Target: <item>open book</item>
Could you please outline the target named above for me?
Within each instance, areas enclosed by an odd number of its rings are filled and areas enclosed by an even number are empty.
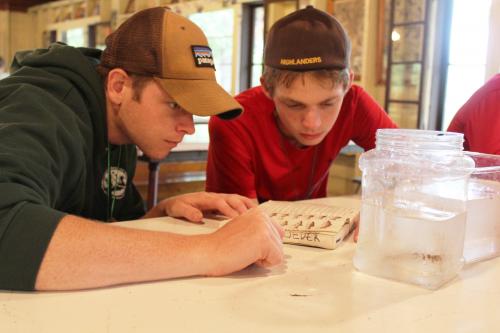
[[[285,229],[284,243],[305,245],[330,249],[335,249],[352,229],[359,216],[359,210],[351,208],[336,207],[329,205],[299,202],[277,201],[267,201],[259,206]]]

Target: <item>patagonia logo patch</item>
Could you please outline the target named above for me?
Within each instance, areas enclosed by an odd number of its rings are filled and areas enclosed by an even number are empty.
[[[308,58],[297,58],[299,59],[293,58],[284,58],[280,59],[280,64],[283,65],[290,66],[305,65],[310,64],[321,63],[323,58],[319,57],[310,57]]]
[[[191,46],[194,59],[196,68],[197,67],[209,67],[214,69],[215,70],[214,62],[212,54],[212,50],[209,47],[205,46],[198,46],[194,45],[192,46]]]

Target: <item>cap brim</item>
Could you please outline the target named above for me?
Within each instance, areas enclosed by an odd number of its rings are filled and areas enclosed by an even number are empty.
[[[218,115],[222,118],[227,119],[233,118],[239,115],[243,112],[243,107],[229,94],[213,80],[187,80],[171,79],[155,78],[164,88],[171,97],[184,109],[193,115],[202,116],[207,116]]]

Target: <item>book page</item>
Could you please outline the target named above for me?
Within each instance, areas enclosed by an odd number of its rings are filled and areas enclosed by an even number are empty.
[[[337,207],[329,205],[299,202],[277,201],[268,201],[259,206],[285,229],[284,243],[305,245],[330,249],[335,249],[353,227],[355,221],[359,215],[359,210],[352,208]]]

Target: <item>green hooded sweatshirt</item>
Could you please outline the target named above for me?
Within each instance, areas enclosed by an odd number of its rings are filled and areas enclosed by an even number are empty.
[[[109,146],[107,140],[105,97],[103,85],[95,67],[99,63],[100,51],[95,49],[75,48],[61,44],[53,44],[47,49],[21,52],[15,55],[12,67],[12,75],[0,81],[0,289],[19,290],[33,290],[40,265],[52,235],[62,217],[71,214],[102,221],[136,219],[144,214],[143,203],[132,182],[135,170],[136,149],[133,145]]]

